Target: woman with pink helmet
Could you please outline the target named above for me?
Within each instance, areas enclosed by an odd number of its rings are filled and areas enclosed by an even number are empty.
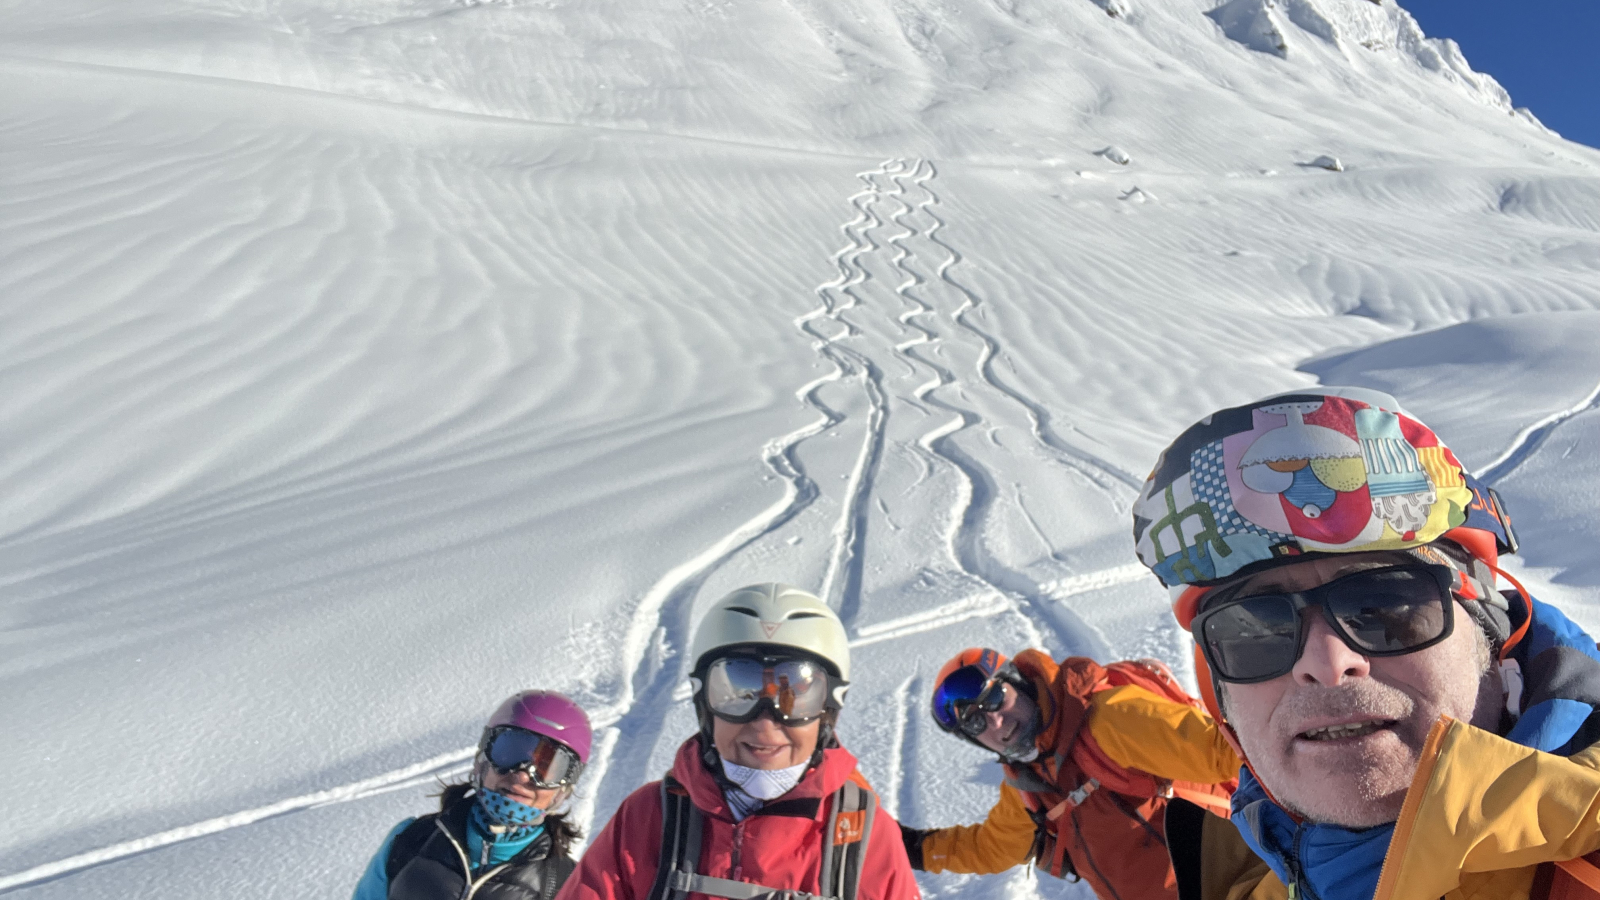
[[[483,900],[550,900],[576,866],[569,853],[580,833],[561,813],[554,813],[571,795],[591,752],[592,734],[588,718],[574,702],[557,692],[523,691],[502,702],[483,729],[469,781],[444,787],[439,812],[401,822],[389,833],[355,889],[353,900],[452,900],[469,896]]]

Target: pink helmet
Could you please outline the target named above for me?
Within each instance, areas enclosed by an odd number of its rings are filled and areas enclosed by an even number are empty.
[[[500,726],[512,726],[550,738],[567,746],[577,754],[580,762],[587,764],[592,746],[592,730],[586,714],[573,701],[561,694],[550,691],[531,690],[517,693],[500,704],[485,724],[485,731]]]

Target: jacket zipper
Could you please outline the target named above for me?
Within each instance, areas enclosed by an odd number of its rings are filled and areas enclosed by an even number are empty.
[[[471,900],[478,888],[509,865],[509,862],[501,864],[483,873],[481,877],[475,880],[472,876],[472,868],[466,851],[445,826],[442,821],[436,820],[435,824],[446,837],[457,854],[463,867],[464,883],[463,891],[457,900]],[[486,840],[484,846],[482,863],[487,863],[490,845]]]
[[[731,880],[742,881],[742,841],[745,824],[749,819],[747,818],[739,821],[733,826],[732,840],[731,863],[732,867]]]
[[[1389,848],[1382,863],[1378,885],[1373,900],[1384,900],[1394,893],[1394,885],[1387,881],[1391,875],[1389,864],[1391,859],[1402,855],[1409,841],[1417,810],[1428,786],[1431,782],[1446,738],[1455,720],[1442,714],[1431,727],[1420,755],[1417,772],[1408,788]]]
[[[1301,861],[1302,846],[1306,830],[1304,825],[1297,825],[1295,838],[1289,860],[1291,881],[1288,887],[1288,900],[1317,900],[1315,893],[1311,891],[1309,884],[1305,885],[1304,894],[1301,890],[1301,886],[1306,881]]]

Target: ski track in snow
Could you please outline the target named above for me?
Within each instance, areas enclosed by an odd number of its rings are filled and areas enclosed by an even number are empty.
[[[841,344],[841,340],[861,334],[843,315],[861,304],[855,289],[871,277],[860,261],[863,255],[880,250],[869,233],[883,222],[870,208],[879,193],[874,178],[891,170],[896,161],[887,161],[876,170],[856,175],[867,187],[850,198],[859,215],[841,228],[850,242],[833,257],[840,274],[816,290],[822,305],[796,322],[801,331],[815,339],[814,348],[835,369],[831,381],[850,379],[860,381],[868,406],[866,434],[855,466],[850,474],[839,523],[835,530],[835,549],[823,582],[823,600],[835,602],[847,630],[853,630],[860,610],[860,588],[873,476],[881,459],[888,419],[888,399],[883,386],[882,372],[865,356]],[[805,401],[831,412],[817,395],[820,385],[804,393]],[[836,327],[826,334],[816,326],[826,320]]]
[[[914,689],[919,679],[914,676],[908,678],[897,687],[894,693],[894,727],[892,743],[888,749],[889,769],[885,783],[878,789],[881,801],[891,816],[899,817],[909,772],[915,771],[914,757],[907,753],[907,740],[912,724],[912,711],[917,708]]]
[[[1001,348],[996,340],[971,324],[967,317],[981,305],[981,297],[952,278],[949,270],[961,260],[960,254],[937,234],[946,224],[935,211],[942,201],[929,184],[937,175],[936,167],[925,159],[888,173],[906,212],[914,208],[903,199],[910,192],[922,194],[914,209],[932,223],[928,228],[892,240],[900,250],[893,263],[906,276],[896,291],[917,309],[907,318],[927,339],[901,343],[895,351],[934,372],[934,383],[918,392],[920,402],[948,413],[951,420],[926,432],[917,444],[959,473],[965,488],[951,511],[950,545],[957,563],[969,576],[1010,600],[1036,627],[1044,626],[1069,652],[1103,656],[1108,648],[1089,625],[1060,604],[1052,603],[1032,578],[1001,563],[985,546],[985,526],[1001,499],[991,469],[962,447],[957,437],[965,432],[1001,426],[988,422],[968,394],[999,393],[1002,407],[1013,403],[1028,415],[1033,442],[1110,494],[1119,492],[1103,478],[1107,473],[1124,481],[1127,476],[1114,468],[1088,461],[1084,454],[1063,450],[1064,443],[1047,439],[1048,429],[1038,412],[1043,406],[1000,384],[991,367]],[[923,279],[911,268],[908,241],[915,236],[944,255],[934,269],[934,279]],[[962,355],[975,357],[974,377],[963,380],[951,366],[933,359],[935,353],[945,356],[945,344],[962,344]],[[957,302],[952,310],[930,300],[936,289]],[[909,217],[893,219],[909,229]]]
[[[634,787],[660,741],[673,706],[689,697],[674,651],[687,647],[693,604],[704,582],[747,547],[790,522],[822,494],[798,455],[805,442],[835,429],[849,417],[822,398],[825,389],[845,382],[860,385],[866,420],[861,447],[848,477],[824,582],[825,597],[836,605],[857,649],[985,617],[1014,612],[1073,652],[1104,656],[1108,646],[1095,630],[1059,602],[1067,596],[1127,582],[1129,566],[1042,584],[1000,563],[985,549],[985,526],[1003,500],[989,467],[959,444],[963,433],[988,434],[982,445],[1001,452],[996,434],[1007,425],[986,420],[973,395],[1022,412],[1032,445],[1122,503],[1139,482],[1126,472],[1056,435],[1044,405],[1001,380],[993,367],[1002,345],[972,321],[983,300],[950,274],[963,257],[939,234],[947,225],[935,211],[941,200],[930,186],[938,171],[929,160],[891,160],[856,176],[865,187],[849,198],[857,214],[841,227],[847,244],[833,255],[837,276],[816,289],[820,305],[794,322],[830,370],[795,391],[799,400],[818,414],[813,422],[767,442],[760,452],[765,466],[785,484],[784,496],[696,555],[663,574],[635,605],[619,654],[627,675],[614,702],[592,711],[599,744],[589,772],[597,789],[574,809],[586,821],[599,809],[614,809]],[[929,467],[944,466],[958,475],[964,488],[951,503],[947,541],[953,558],[978,589],[962,600],[873,624],[860,623],[863,572],[872,509],[888,512],[873,486],[890,437],[891,410],[898,402],[944,416],[913,441]],[[367,779],[142,837],[0,877],[2,892],[153,850],[306,809],[362,799],[463,772],[475,749],[469,746]],[[891,813],[912,802],[914,692],[922,683],[914,676],[898,686],[894,699],[898,717],[885,792]],[[898,279],[892,291],[902,304],[898,311],[873,310],[866,301],[870,259],[887,264]],[[878,342],[875,330],[851,320],[887,312],[899,340]],[[906,367],[914,385],[901,395],[891,393],[886,368]],[[898,230],[881,242],[873,233],[889,226]],[[972,363],[958,371],[954,358]]]
[[[1562,424],[1584,413],[1600,409],[1600,383],[1581,401],[1568,409],[1554,413],[1526,427],[1514,437],[1509,447],[1494,461],[1485,467],[1481,480],[1486,484],[1493,486],[1516,471],[1525,462],[1535,454],[1549,436]]]

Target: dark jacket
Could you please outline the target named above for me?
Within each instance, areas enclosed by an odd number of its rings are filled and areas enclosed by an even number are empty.
[[[420,817],[395,837],[386,864],[391,900],[551,900],[575,867],[574,861],[563,852],[552,852],[555,844],[548,829],[534,840],[529,846],[506,863],[481,869],[474,879],[468,858],[466,832],[473,801],[470,797],[448,805],[442,813]]]

